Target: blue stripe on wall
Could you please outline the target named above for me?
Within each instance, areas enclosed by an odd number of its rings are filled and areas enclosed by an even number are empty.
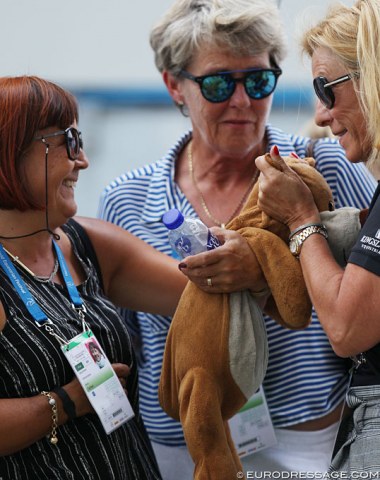
[[[165,88],[139,88],[131,87],[129,88],[96,88],[70,89],[73,94],[77,97],[79,102],[84,101],[89,101],[114,107],[136,106],[138,107],[151,106],[165,106],[173,103]],[[273,109],[313,108],[315,100],[314,92],[309,87],[300,87],[296,88],[288,87],[279,87],[275,92],[273,102]]]

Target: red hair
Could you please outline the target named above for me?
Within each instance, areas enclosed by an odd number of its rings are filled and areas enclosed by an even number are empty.
[[[21,160],[31,145],[38,131],[46,128],[55,126],[62,129],[69,127],[78,117],[78,106],[74,96],[57,85],[46,80],[33,76],[22,76],[18,77],[6,77],[0,78],[0,209],[17,209],[23,211],[30,209],[40,208],[28,199],[28,195],[20,175],[20,166]]]

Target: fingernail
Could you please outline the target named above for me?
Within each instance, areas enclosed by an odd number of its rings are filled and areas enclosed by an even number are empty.
[[[187,268],[187,267],[186,263],[179,263],[178,266],[179,270],[181,270]]]
[[[295,152],[291,152],[290,156],[294,158],[300,158]]]
[[[280,153],[278,148],[276,144],[273,148],[273,152],[275,155],[279,155]]]

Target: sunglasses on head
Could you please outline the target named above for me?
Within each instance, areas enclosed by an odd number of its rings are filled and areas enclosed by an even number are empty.
[[[326,78],[321,76],[314,78],[313,83],[314,89],[317,96],[324,106],[328,109],[332,109],[334,105],[335,101],[335,96],[333,91],[333,87],[337,85],[358,77],[360,73],[356,72],[352,74],[347,74],[336,79],[330,82]]]
[[[34,140],[40,140],[46,144],[47,144],[45,139],[61,135],[65,135],[65,141],[67,153],[70,160],[75,160],[79,157],[80,151],[83,147],[83,143],[82,136],[81,132],[74,127],[70,127],[65,130],[58,131],[50,134],[39,136],[34,138]]]
[[[248,69],[220,72],[213,74],[201,76],[195,76],[184,70],[181,70],[180,75],[185,78],[189,79],[199,84],[202,95],[205,99],[213,103],[223,102],[231,98],[236,88],[237,83],[243,83],[247,95],[252,99],[259,100],[267,97],[275,91],[278,78],[282,73],[281,68],[252,68]],[[235,78],[231,75],[237,73],[244,73],[244,77]]]

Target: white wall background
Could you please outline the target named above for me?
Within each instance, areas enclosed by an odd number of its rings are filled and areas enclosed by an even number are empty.
[[[153,57],[148,40],[149,30],[153,24],[172,2],[171,0],[0,0],[2,19],[0,33],[0,75],[36,74],[72,87],[144,85],[150,85],[161,80],[153,64]],[[308,79],[308,71],[300,67],[299,54],[295,42],[299,27],[303,28],[305,11],[309,19],[314,19],[324,11],[331,0],[280,0],[280,8],[289,38],[289,55],[284,67],[284,80],[301,83]],[[352,3],[347,0],[343,3]]]
[[[169,0],[0,0],[1,10],[0,49],[0,76],[28,74],[38,75],[52,80],[73,91],[98,88],[113,89],[145,89],[164,88],[161,79],[155,68],[148,39],[151,26],[173,1]],[[158,159],[189,125],[188,121],[180,116],[173,106],[157,108],[107,105],[80,100],[80,127],[83,132],[86,150],[91,162],[90,168],[81,174],[81,179],[77,191],[79,214],[95,216],[100,192],[106,184],[123,171]],[[284,73],[278,85],[299,90],[300,103],[305,92],[310,92],[311,78],[308,65],[301,60],[297,43],[297,37],[300,31],[304,30],[308,21],[313,20],[326,10],[329,0],[281,0],[280,7],[289,42],[289,54],[283,66]],[[272,113],[271,122],[288,131],[301,131],[312,112],[293,107],[290,111],[285,104]],[[343,2],[351,4],[350,0]]]

